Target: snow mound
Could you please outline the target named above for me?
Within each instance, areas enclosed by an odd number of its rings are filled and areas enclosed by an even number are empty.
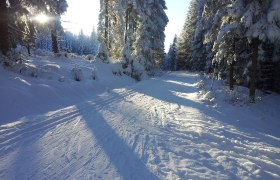
[[[84,79],[84,75],[83,74],[82,69],[78,68],[79,67],[74,67],[71,71],[72,76],[75,81],[82,81]]]
[[[61,69],[59,65],[57,64],[45,64],[47,65],[43,65],[42,68],[44,70],[47,72],[57,71]]]
[[[123,71],[124,71],[122,67],[122,64],[118,62],[111,64],[110,65],[112,69],[112,73],[115,75],[119,75],[122,76],[123,75]]]
[[[105,63],[109,63],[110,61],[109,52],[105,43],[104,42],[100,44],[97,56],[96,57],[96,58],[101,60]]]
[[[95,59],[95,55],[91,54],[89,54],[84,57],[86,60],[94,60]]]

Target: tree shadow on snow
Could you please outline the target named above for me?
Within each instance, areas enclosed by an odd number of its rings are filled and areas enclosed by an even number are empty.
[[[135,179],[158,179],[147,167],[142,159],[139,158],[133,150],[123,138],[117,132],[118,130],[116,125],[110,124],[102,115],[99,111],[108,106],[123,99],[125,95],[128,95],[132,93],[130,90],[122,95],[115,95],[108,99],[103,99],[98,96],[93,100],[99,103],[88,102],[88,105],[92,107],[92,110],[82,116],[87,125],[88,129],[90,129],[93,135],[97,141],[97,144],[100,145],[110,160],[109,164],[113,163],[112,164],[116,169],[122,179],[126,180]],[[114,123],[114,119],[110,119],[111,123]],[[119,130],[122,131],[122,129]]]

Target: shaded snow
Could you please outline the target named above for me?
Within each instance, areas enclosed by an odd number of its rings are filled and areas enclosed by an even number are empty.
[[[102,92],[113,88],[126,86],[136,82],[127,76],[116,76],[112,74],[112,68],[100,61],[89,61],[78,57],[72,58],[59,57],[59,58],[48,55],[42,55],[35,55],[31,57],[27,57],[26,63],[33,67],[32,71],[35,71],[37,75],[36,78],[31,77],[30,69],[20,74],[17,74],[7,71],[0,67],[0,90],[1,92],[0,97],[1,101],[0,106],[0,125],[11,121],[15,121],[19,118],[26,115],[42,113],[48,110],[52,110],[79,102],[84,100],[99,92]],[[75,76],[76,75],[83,80],[81,81],[76,81]],[[72,71],[75,70],[76,74]]]
[[[40,97],[45,100],[38,102],[43,108],[37,111],[37,107],[24,111],[16,109],[7,110],[7,115],[1,115],[5,111],[1,110],[1,114],[0,139],[0,179],[142,179],[276,179],[280,178],[280,158],[279,105],[280,99],[279,95],[266,96],[255,105],[237,106],[225,102],[218,96],[218,92],[223,93],[221,86],[213,92],[202,97],[199,91],[209,83],[198,74],[186,72],[176,72],[134,84],[118,76],[112,76],[109,68],[110,78],[123,82],[122,87],[104,91],[105,87],[109,88],[112,80],[99,75],[97,84],[87,81],[76,82],[68,80],[60,86],[55,83],[39,79],[31,79],[0,71],[8,80],[2,79],[6,87],[1,86],[1,92],[6,92],[5,87],[14,95],[20,93],[18,102],[25,101],[33,106],[37,105],[35,101],[31,103],[30,98],[36,98]],[[57,103],[62,102],[59,106],[49,105],[55,109],[48,108],[50,99],[56,93],[58,98]],[[214,101],[209,104],[204,99],[213,97]],[[23,108],[26,103],[21,102],[16,108]],[[59,64],[60,69],[64,69],[63,64]],[[72,103],[65,102],[72,98]],[[22,112],[15,116],[16,111]],[[6,97],[7,100],[14,97]],[[11,114],[15,118],[9,118]]]

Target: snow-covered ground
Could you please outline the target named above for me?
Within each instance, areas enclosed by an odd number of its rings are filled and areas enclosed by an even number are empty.
[[[280,96],[274,94],[261,96],[256,104],[237,103],[236,96],[227,95],[220,82],[215,82],[215,88],[211,93],[207,92],[207,86],[212,83],[198,74],[187,72],[176,72],[137,83],[125,76],[113,76],[109,67],[100,62],[94,63],[98,71],[98,79],[94,81],[90,77],[92,63],[83,60],[62,58],[56,59],[45,56],[38,61],[38,57],[33,58],[33,64],[40,68],[50,63],[61,68],[55,68],[59,76],[47,76],[53,73],[39,74],[37,78],[22,76],[0,69],[1,92],[0,113],[0,179],[142,179],[271,179],[280,179]],[[78,63],[87,78],[80,82],[72,81],[69,74],[74,65]],[[61,76],[65,77],[64,82],[58,82]]]
[[[133,83],[136,82],[127,76],[113,75],[111,70],[115,67],[111,64],[105,64],[100,61],[90,61],[80,57],[67,58],[63,56],[57,58],[50,53],[38,51],[36,54],[31,57],[25,56],[25,66],[21,66],[13,68],[14,71],[21,71],[21,76],[3,69],[1,63],[0,72],[0,96],[1,100],[0,107],[0,125],[8,122],[12,122],[24,116],[34,114],[43,113],[47,111],[54,110],[85,100],[98,93],[119,87],[124,87]],[[76,81],[72,72],[73,68],[76,70],[80,69],[82,72],[81,81]],[[93,79],[93,75],[95,76],[95,80]]]

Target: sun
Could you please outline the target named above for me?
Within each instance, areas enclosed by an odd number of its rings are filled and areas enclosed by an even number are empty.
[[[50,18],[46,15],[44,14],[41,14],[37,15],[34,19],[39,22],[39,23],[44,24],[48,22]]]

